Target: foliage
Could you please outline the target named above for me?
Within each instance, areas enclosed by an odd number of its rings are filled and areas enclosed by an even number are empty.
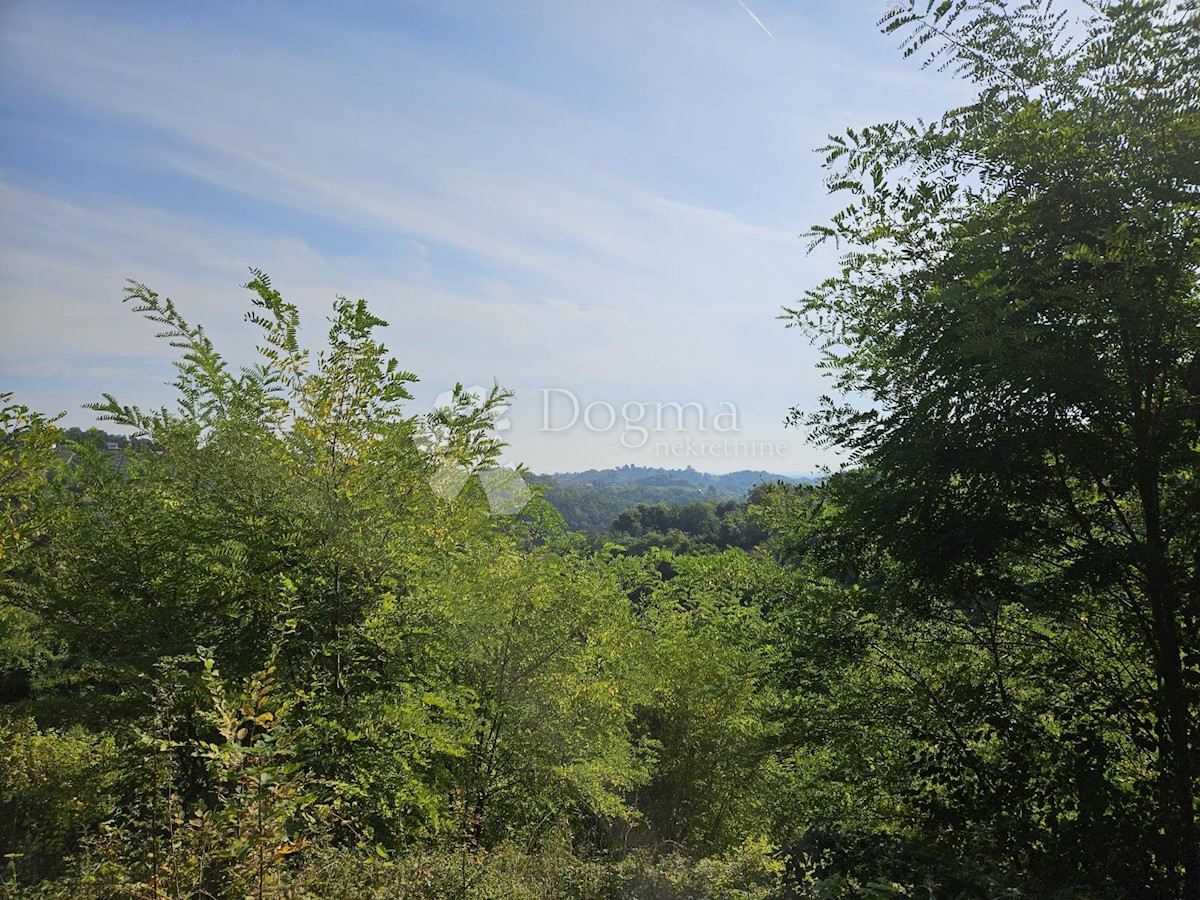
[[[534,483],[544,485],[543,496],[563,515],[570,527],[581,531],[600,532],[607,530],[619,515],[639,505],[686,506],[701,502],[721,504],[742,501],[756,486],[780,480],[780,476],[761,471],[743,471],[716,475],[692,470],[668,470],[627,465],[613,469],[531,476]]]
[[[0,838],[0,858],[4,858],[7,878],[32,882],[58,873],[68,851],[112,812],[118,755],[113,737],[88,733],[79,728],[66,731],[40,730],[31,718],[0,721]]]
[[[448,576],[458,599],[452,617],[461,668],[456,679],[472,691],[474,719],[469,751],[460,762],[456,784],[472,841],[500,825],[502,835],[510,836],[518,823],[546,823],[574,809],[604,818],[629,816],[623,793],[645,779],[644,767],[629,735],[628,722],[642,689],[636,667],[642,656],[641,641],[626,597],[617,592],[602,570],[589,562],[546,554],[498,554],[484,562],[452,557]]]
[[[664,504],[641,504],[618,515],[612,524],[608,537],[610,541],[621,544],[628,553],[644,553],[653,548],[667,549],[677,554],[712,552],[734,547],[749,551],[765,541],[767,534],[756,520],[750,509],[754,496],[752,491],[751,500],[745,503],[729,501],[718,503],[708,501],[672,507]]]
[[[41,620],[28,602],[30,590],[40,579],[47,561],[44,546],[62,513],[60,476],[63,466],[57,447],[62,434],[52,420],[12,401],[12,394],[0,393],[0,580],[0,696],[13,697],[23,692],[32,673],[46,663],[53,654],[41,627]]]
[[[1046,3],[950,2],[894,11],[883,22],[886,31],[905,35],[905,49],[976,84],[979,99],[931,123],[891,123],[836,135],[825,149],[831,189],[850,195],[850,204],[812,236],[846,248],[841,272],[816,288],[789,314],[824,340],[825,362],[842,394],[866,399],[866,408],[832,400],[808,420],[820,438],[850,452],[864,472],[835,483],[841,565],[884,588],[890,612],[919,615],[912,628],[942,654],[958,644],[977,658],[937,662],[934,671],[974,674],[978,694],[955,699],[971,681],[929,682],[926,662],[905,659],[903,665],[937,688],[945,733],[966,710],[989,735],[986,748],[956,739],[980,812],[997,850],[1061,872],[1090,869],[1105,839],[1131,839],[1125,862],[1162,892],[1200,892],[1196,824],[1197,603],[1195,557],[1200,521],[1194,474],[1200,466],[1199,160],[1195,151],[1200,117],[1200,9],[1193,3],[1101,2],[1080,26]],[[1039,801],[1025,766],[1038,744],[1066,769],[1079,765],[1080,798],[1061,780]],[[1092,837],[1068,849],[1071,816],[1094,819]],[[1051,748],[1043,729],[1082,748],[1071,762]],[[1055,701],[1054,679],[1076,685],[1083,702]],[[1156,809],[1142,808],[1140,790],[1156,795]]]
[[[782,700],[773,681],[778,649],[764,610],[786,576],[774,567],[733,550],[717,556],[674,557],[674,575],[645,599],[643,618],[654,637],[649,664],[655,674],[650,701],[642,708],[638,727],[655,752],[656,763],[650,784],[638,793],[637,801],[651,835],[657,839],[707,850],[724,850],[758,828],[765,819],[767,778],[776,744]]]
[[[33,469],[25,477],[49,498],[42,574],[21,570],[21,604],[64,650],[17,705],[46,722],[111,747],[130,762],[123,777],[87,800],[79,820],[56,846],[70,857],[69,873],[45,888],[145,896],[282,896],[304,883],[311,853],[348,853],[388,862],[440,845],[462,866],[501,847],[536,846],[558,827],[602,844],[639,822],[638,792],[650,783],[654,747],[696,736],[718,778],[735,778],[739,761],[770,728],[756,723],[758,682],[737,680],[765,670],[748,644],[758,633],[722,619],[736,573],[686,627],[664,612],[675,601],[664,594],[652,611],[626,591],[626,573],[611,555],[588,553],[543,499],[519,516],[493,517],[474,473],[489,466],[501,447],[488,428],[508,395],[498,387],[481,400],[461,396],[431,416],[407,416],[402,407],[410,380],[371,333],[382,324],[362,303],[337,302],[324,352],[301,346],[298,311],[255,272],[248,320],[261,334],[258,363],[235,372],[174,303],[135,283],[127,298],[180,349],[177,408],[148,412],[108,397],[96,408],[137,437],[113,442],[73,433],[54,477]],[[718,683],[706,688],[677,666],[652,687],[654,661],[696,652],[729,654]],[[708,844],[726,849],[753,813],[725,788]],[[447,470],[463,473],[464,489],[453,499],[435,489]],[[19,884],[60,871],[58,861],[13,871]],[[637,722],[648,718],[686,723],[653,739]],[[16,800],[50,824],[52,801]],[[697,791],[716,786],[710,775],[690,775]],[[739,689],[724,706],[715,693],[736,682]],[[699,804],[689,818],[714,817],[712,804]],[[689,595],[707,591],[698,573]]]
[[[1044,4],[959,0],[898,8],[881,23],[914,53],[978,86],[978,100],[932,123],[880,125],[830,139],[830,188],[852,194],[851,205],[812,235],[846,248],[842,269],[789,314],[824,340],[825,363],[845,397],[802,417],[854,463],[820,484],[751,485],[761,476],[625,469],[557,477],[517,515],[492,515],[482,480],[503,448],[492,427],[510,395],[498,385],[423,416],[406,409],[413,376],[389,355],[365,301],[336,300],[322,350],[303,345],[299,312],[257,271],[248,285],[258,357],[236,369],[173,301],[132,283],[126,297],[179,351],[176,406],[147,412],[108,396],[94,408],[131,438],[63,430],[5,396],[0,403],[0,650],[0,840],[4,896],[607,898],[1118,898],[1195,896],[1200,510],[1200,319],[1198,6],[1193,2],[1099,2],[1079,25]],[[607,509],[608,536],[574,534],[568,525]],[[563,492],[602,490],[591,508],[571,510]]]

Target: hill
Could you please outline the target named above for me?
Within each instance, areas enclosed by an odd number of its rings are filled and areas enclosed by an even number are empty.
[[[760,471],[745,470],[726,474],[705,473],[692,469],[667,469],[626,465],[619,468],[527,476],[530,483],[543,485],[543,495],[564,517],[571,527],[578,530],[597,531],[607,530],[620,514],[641,504],[664,504],[670,506],[684,506],[702,501],[738,501],[743,499],[756,484],[780,481],[795,483],[807,480]]]

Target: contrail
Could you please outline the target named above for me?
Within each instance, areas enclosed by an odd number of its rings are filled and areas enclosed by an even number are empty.
[[[764,32],[773,40],[777,40],[773,34],[751,9],[741,0],[736,0],[743,9]]]

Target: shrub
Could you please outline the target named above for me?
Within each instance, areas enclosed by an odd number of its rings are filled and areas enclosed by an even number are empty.
[[[23,883],[55,875],[83,836],[113,812],[110,791],[116,779],[116,748],[112,737],[96,735],[79,728],[41,731],[32,718],[0,721],[0,852],[8,861],[6,877],[10,883]]]

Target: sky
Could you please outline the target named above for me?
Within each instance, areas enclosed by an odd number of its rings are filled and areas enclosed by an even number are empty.
[[[840,463],[836,452],[810,444],[803,430],[783,426],[790,408],[811,409],[830,388],[811,339],[778,317],[837,266],[833,251],[808,252],[803,233],[842,205],[826,192],[818,149],[828,134],[896,118],[934,117],[965,98],[964,86],[906,59],[875,26],[886,0],[558,0],[367,2],[76,2],[0,0],[0,392],[82,428],[96,420],[82,405],[109,391],[125,404],[170,405],[173,350],[120,301],[130,277],[173,299],[237,365],[251,361],[255,335],[243,320],[249,267],[265,270],[287,299],[299,305],[307,339],[318,346],[335,296],[362,297],[389,324],[382,336],[401,366],[420,375],[410,410],[424,413],[454,384],[509,387],[517,396],[501,424],[507,459],[546,473],[633,464],[721,472],[752,468],[797,475]]]

